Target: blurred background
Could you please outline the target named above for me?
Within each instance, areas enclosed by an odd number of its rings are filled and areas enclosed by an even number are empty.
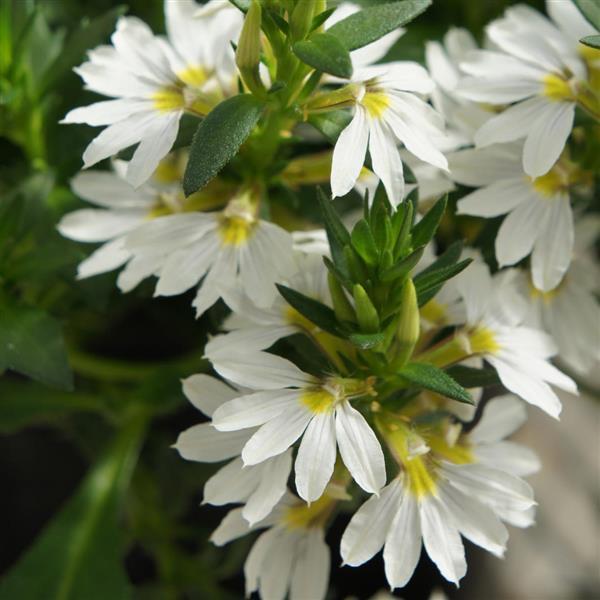
[[[117,291],[113,274],[75,282],[76,265],[90,250],[60,237],[54,230],[60,215],[82,204],[69,190],[69,181],[80,168],[82,152],[96,132],[85,126],[62,126],[57,123],[69,109],[98,99],[84,90],[72,68],[82,62],[86,50],[108,41],[118,14],[138,15],[157,32],[165,32],[161,0],[131,0],[127,7],[110,0],[0,0],[0,368],[12,366],[0,376],[0,531],[1,600],[75,598],[79,600],[148,599],[226,599],[243,597],[242,566],[253,536],[217,550],[207,539],[227,510],[200,505],[202,485],[216,467],[183,461],[171,447],[179,432],[200,420],[181,394],[179,379],[205,369],[201,354],[207,334],[214,333],[226,310],[220,305],[196,322],[187,296],[153,299],[151,281],[124,296]],[[396,596],[411,599],[428,598],[433,589],[443,589],[448,598],[504,600],[600,599],[600,443],[599,378],[583,383],[581,397],[563,397],[564,411],[560,424],[536,410],[517,438],[540,453],[544,470],[531,479],[540,506],[535,528],[512,531],[506,558],[503,562],[467,544],[469,571],[459,590],[447,585],[425,557],[410,584]],[[434,0],[433,7],[411,24],[390,55],[394,57],[423,61],[424,41],[440,39],[450,26],[466,27],[481,39],[484,25],[513,3],[506,0]],[[380,555],[360,569],[342,568],[334,543],[330,599],[369,598],[386,587]],[[18,364],[5,364],[3,346],[14,334],[29,347],[28,358],[17,357]],[[337,541],[349,518],[341,514],[329,534]],[[56,572],[66,573],[57,589],[52,578]],[[527,2],[543,10],[543,1]]]

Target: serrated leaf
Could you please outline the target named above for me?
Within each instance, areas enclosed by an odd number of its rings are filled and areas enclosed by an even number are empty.
[[[11,369],[28,376],[47,385],[68,390],[73,388],[73,376],[69,366],[60,325],[55,319],[40,309],[18,304],[4,295],[0,295],[0,369]]]
[[[317,33],[309,39],[296,42],[293,46],[293,50],[297,57],[306,64],[322,72],[328,73],[341,78],[348,79],[353,75],[352,63],[349,52],[343,44],[334,36],[328,33]]]
[[[419,307],[425,304],[436,295],[446,281],[459,273],[467,267],[472,261],[472,259],[465,259],[459,263],[424,273],[420,273],[414,278],[414,282],[417,293]]]
[[[351,114],[345,110],[330,111],[332,112],[310,114],[308,122],[316,128],[330,143],[335,144],[340,134],[348,125],[352,118]]]
[[[123,567],[122,556],[124,540],[123,531],[118,522],[118,513],[138,451],[143,430],[143,423],[137,420],[124,428],[111,447],[86,477],[75,494],[48,525],[32,546],[0,583],[0,600],[51,598],[55,600],[128,600],[131,596],[131,588]]]
[[[473,400],[467,391],[450,376],[445,372],[431,364],[423,363],[409,363],[400,369],[399,374],[402,378],[411,383],[463,403],[474,404]]]
[[[388,33],[409,22],[427,9],[431,3],[431,0],[404,0],[402,1],[368,7],[347,17],[330,27],[327,32],[337,37],[348,50],[353,50],[367,45],[379,39]]]
[[[447,195],[438,200],[435,204],[415,226],[411,229],[411,239],[413,247],[426,246],[433,237],[445,212],[447,201]]]
[[[283,285],[277,284],[277,289],[286,301],[303,316],[323,330],[339,337],[345,337],[345,333],[343,328],[338,322],[334,312],[331,308],[314,299]]]
[[[600,5],[597,0],[574,0],[574,2],[588,22],[592,24],[597,30],[600,30]]]
[[[420,247],[388,269],[381,275],[381,282],[391,282],[397,279],[401,279],[407,276],[412,269],[417,265],[422,256],[424,251],[424,247]]]
[[[364,333],[355,333],[349,335],[348,338],[353,344],[362,349],[370,349],[374,347],[383,342],[385,338],[385,333],[362,334]]]
[[[590,35],[580,39],[580,42],[588,46],[596,49],[600,49],[600,35]]]
[[[379,252],[378,247],[369,226],[365,220],[361,218],[351,231],[351,242],[354,249],[363,259],[368,265],[374,265],[378,262]]]
[[[471,388],[484,387],[494,385],[500,385],[501,382],[495,369],[491,368],[483,368],[479,369],[462,365],[455,365],[446,369],[446,373],[465,388]]]
[[[232,97],[222,102],[213,109],[199,125],[194,136],[184,177],[183,185],[186,196],[190,195],[203,187],[236,155],[240,147],[248,137],[257,123],[264,109],[263,103],[250,94],[241,94]]]

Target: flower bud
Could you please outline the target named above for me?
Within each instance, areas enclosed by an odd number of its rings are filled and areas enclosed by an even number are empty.
[[[413,282],[410,278],[404,283],[400,299],[400,307],[398,325],[396,335],[396,350],[394,358],[394,363],[399,367],[403,366],[411,356],[419,337],[420,325],[420,317],[415,287]]]
[[[379,329],[379,317],[377,312],[364,288],[359,284],[355,284],[353,288],[353,293],[355,304],[355,309],[360,328],[364,333],[376,333]]]
[[[334,275],[328,272],[328,285],[330,292],[336,317],[341,321],[346,321],[355,322],[355,313],[341,285]]]
[[[298,2],[297,2],[290,18],[290,28],[293,40],[303,40],[310,31],[315,11],[317,0],[303,0]]]
[[[250,91],[258,95],[264,94],[265,90],[264,86],[260,78],[259,69],[261,46],[261,8],[258,0],[252,0],[246,15],[236,51],[236,63],[243,81]]]

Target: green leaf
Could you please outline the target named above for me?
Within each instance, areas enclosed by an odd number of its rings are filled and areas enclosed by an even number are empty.
[[[6,296],[0,294],[0,369],[12,369],[53,387],[70,390],[73,386],[73,377],[68,362],[60,325],[57,321],[42,310],[17,304]]]
[[[588,46],[593,48],[600,49],[600,35],[591,35],[585,37],[580,40],[580,42]]]
[[[322,12],[314,17],[311,26],[310,31],[313,31],[323,25],[328,18],[334,13],[337,7],[332,7]]]
[[[592,24],[597,30],[600,30],[600,3],[598,3],[598,0],[573,0],[579,9],[588,22]]]
[[[0,433],[11,433],[29,425],[48,421],[56,417],[61,417],[66,414],[78,411],[97,412],[103,409],[95,396],[55,390],[30,381],[20,381],[9,378],[1,378],[0,383]]]
[[[459,263],[427,272],[420,272],[414,279],[414,283],[417,291],[419,306],[422,306],[435,296],[441,288],[445,281],[455,276],[467,267],[472,261],[472,259],[465,259]]]
[[[401,26],[412,20],[427,9],[431,5],[431,0],[404,0],[369,7],[353,14],[333,25],[327,32],[337,37],[348,50],[353,50],[368,45]]]
[[[444,214],[447,202],[447,195],[438,200],[435,204],[413,228],[411,232],[411,238],[413,247],[417,247],[424,246],[429,243],[435,233]]]
[[[495,369],[491,368],[484,368],[480,369],[461,365],[455,365],[446,369],[446,374],[450,376],[465,388],[471,388],[484,387],[494,385],[500,385],[501,382]]]
[[[339,337],[345,337],[345,332],[342,326],[338,322],[333,309],[316,300],[283,285],[277,284],[277,288],[285,300],[303,316],[323,330]]]
[[[265,107],[260,101],[250,94],[240,94],[226,100],[215,107],[198,126],[192,144],[183,182],[184,192],[188,196],[205,186],[237,153],[240,147],[250,134],[257,123]]]
[[[385,337],[384,333],[365,334],[359,333],[356,333],[349,335],[349,340],[358,347],[362,349],[371,349],[379,344],[384,341]]]
[[[411,383],[463,403],[475,404],[468,392],[448,374],[440,369],[430,364],[424,363],[409,363],[400,369],[399,374],[402,378]]]
[[[124,533],[118,522],[118,513],[138,451],[145,423],[137,419],[123,429],[111,447],[86,477],[78,490],[46,528],[34,544],[0,583],[0,600],[47,598],[55,600],[127,600],[131,595],[130,585],[123,568],[122,559]]]
[[[381,282],[389,282],[406,277],[409,273],[418,263],[421,258],[424,251],[424,247],[420,247],[388,269],[381,275]]]
[[[232,4],[240,10],[245,13],[247,12],[250,6],[251,2],[251,0],[229,0]]]
[[[459,240],[449,245],[447,249],[440,255],[436,259],[436,260],[427,267],[421,271],[421,275],[455,264],[459,259],[461,255],[463,247],[463,242]]]
[[[341,78],[348,79],[353,75],[352,63],[349,52],[341,42],[334,36],[328,33],[317,33],[309,39],[296,42],[293,46],[293,50],[297,57],[306,64],[322,72],[328,73]]]
[[[324,193],[321,188],[317,188],[317,195],[320,208],[322,213],[333,260],[336,266],[343,272],[345,263],[343,256],[343,247],[351,244],[351,239],[350,235],[333,206],[331,201]]]
[[[91,20],[85,18],[64,43],[63,50],[45,72],[39,87],[39,93],[42,93],[54,85],[56,81],[84,59],[86,50],[99,45],[104,42],[114,30],[117,19],[126,12],[127,6],[118,6],[111,9],[102,15]]]
[[[328,141],[334,145],[342,131],[348,126],[352,118],[351,114],[345,110],[330,111],[332,112],[310,114],[308,122],[316,128]]]
[[[377,244],[373,236],[370,228],[367,222],[362,218],[354,227],[351,234],[351,242],[353,247],[368,265],[373,265],[377,264],[379,256],[379,252]]]

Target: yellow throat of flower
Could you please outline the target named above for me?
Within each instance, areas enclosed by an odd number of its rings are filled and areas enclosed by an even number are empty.
[[[332,497],[326,492],[317,500],[308,505],[303,503],[295,505],[287,508],[283,516],[283,525],[288,529],[294,530],[316,528],[324,525],[335,506],[337,499]]]
[[[230,201],[224,210],[220,218],[219,227],[219,231],[223,245],[228,245],[239,246],[245,244],[253,234],[258,222],[256,215],[258,210],[258,197],[254,190],[250,189],[246,189],[241,193]]]
[[[371,118],[377,119],[381,119],[387,109],[390,105],[390,98],[385,92],[379,91],[367,91],[363,97],[361,103]]]
[[[491,329],[484,327],[477,327],[470,333],[468,338],[471,348],[472,354],[496,354],[501,348],[500,344],[497,342],[495,334]]]
[[[570,83],[565,77],[555,74],[548,74],[543,79],[543,95],[554,101],[571,101],[575,100],[575,95]]]
[[[331,411],[336,403],[336,399],[334,395],[328,391],[321,388],[314,389],[303,391],[300,397],[300,402],[306,406],[311,412],[317,414]]]

